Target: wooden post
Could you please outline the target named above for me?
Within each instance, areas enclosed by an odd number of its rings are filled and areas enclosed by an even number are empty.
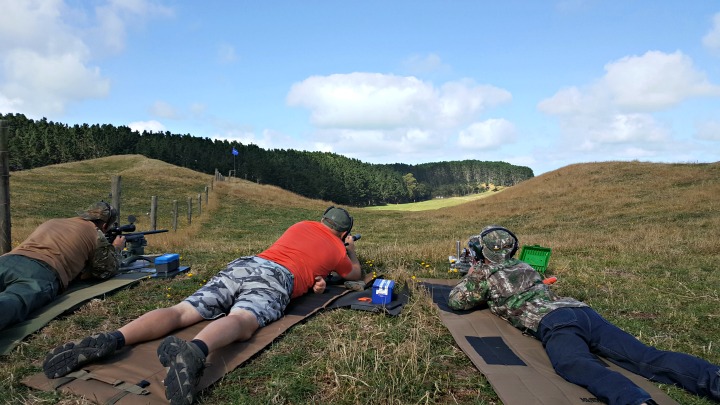
[[[113,176],[112,178],[111,191],[112,205],[116,210],[118,214],[118,221],[120,221],[121,215],[120,217],[121,193],[121,176]]]
[[[197,197],[198,201],[198,215],[199,217],[202,213],[202,195],[200,192]]]
[[[157,208],[158,200],[157,196],[152,196],[151,199],[150,220],[150,230],[156,230],[157,228]]]
[[[177,200],[173,200],[173,230],[176,231],[177,231],[178,225],[178,202]]]
[[[209,197],[209,188],[207,185],[205,188],[205,204],[208,205]]]
[[[10,203],[9,180],[9,156],[8,147],[9,129],[4,120],[0,120],[0,211],[0,249],[2,254],[6,253],[12,250],[11,241],[11,222]]]
[[[187,202],[187,213],[188,225],[190,225],[192,220],[192,198],[188,197]]]

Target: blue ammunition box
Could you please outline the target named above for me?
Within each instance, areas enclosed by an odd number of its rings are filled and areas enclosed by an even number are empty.
[[[391,280],[383,279],[376,279],[373,284],[372,291],[372,303],[385,305],[390,303],[392,299],[393,290],[395,282]]]
[[[171,253],[173,254],[165,254],[160,256],[156,258],[154,262],[156,269],[156,273],[168,273],[173,272],[178,270],[179,266],[179,254]]]

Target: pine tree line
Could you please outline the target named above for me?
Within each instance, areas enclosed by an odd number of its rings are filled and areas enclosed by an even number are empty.
[[[486,191],[489,184],[511,186],[534,176],[531,168],[500,162],[487,162],[472,160],[418,164],[371,164],[332,153],[299,151],[279,149],[265,150],[257,146],[164,132],[136,132],[125,126],[76,124],[72,126],[43,119],[39,120],[28,119],[24,115],[10,113],[0,117],[9,128],[9,160],[11,170],[22,170],[54,164],[125,154],[138,154],[213,175],[216,169],[225,174],[234,169],[237,177],[264,184],[271,184],[310,198],[318,198],[346,205],[361,206],[426,200],[438,196],[463,195]]]

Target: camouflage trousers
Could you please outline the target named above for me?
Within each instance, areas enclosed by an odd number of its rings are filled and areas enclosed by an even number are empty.
[[[194,306],[204,319],[215,319],[237,310],[247,310],[256,316],[259,326],[262,327],[282,317],[284,311],[290,300],[294,282],[294,276],[284,267],[274,262],[255,256],[250,256],[237,259],[229,263],[226,269],[220,272],[193,294],[184,300]]]

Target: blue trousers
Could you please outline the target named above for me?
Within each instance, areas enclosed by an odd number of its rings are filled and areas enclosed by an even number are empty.
[[[610,370],[596,355],[602,356],[621,367],[655,382],[677,385],[692,393],[720,400],[720,367],[697,357],[681,353],[660,350],[644,344],[631,335],[607,321],[591,308],[562,308],[552,311],[541,320],[537,336],[542,342],[556,373],[568,381],[585,388],[599,399],[611,405],[638,405],[652,398],[649,394],[621,374]]]
[[[47,264],[19,255],[2,255],[0,259],[0,331],[11,325],[25,320],[30,313],[55,299],[59,292],[60,283],[56,274]]]

